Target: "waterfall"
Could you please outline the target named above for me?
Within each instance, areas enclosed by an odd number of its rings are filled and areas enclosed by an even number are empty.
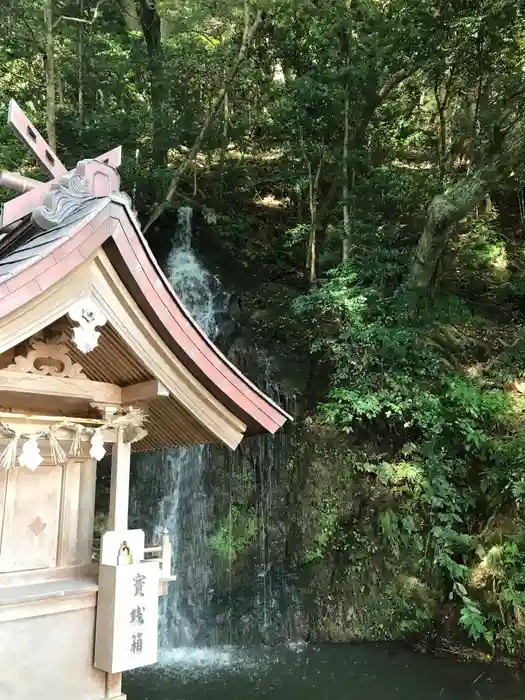
[[[282,563],[274,567],[275,550],[283,547],[285,535],[272,525],[280,506],[275,511],[273,500],[273,474],[282,471],[289,457],[291,441],[284,430],[275,435],[246,439],[235,452],[216,445],[195,446],[176,448],[134,457],[134,480],[131,493],[131,513],[135,515],[136,525],[145,529],[149,538],[159,541],[164,528],[168,529],[173,547],[172,571],[178,578],[169,584],[169,594],[161,599],[160,647],[166,650],[237,643],[262,643],[293,638],[289,604],[283,602],[291,588],[282,582]],[[218,318],[225,314],[229,300],[218,281],[199,261],[192,249],[192,210],[187,206],[178,209],[178,225],[172,248],[166,263],[167,276],[183,304],[210,339],[215,340],[219,331]],[[229,358],[266,393],[292,411],[294,407],[275,382],[268,358],[255,347],[246,348],[234,344],[230,349]],[[246,542],[246,568],[241,571],[233,568],[232,545],[234,538],[234,504],[239,504],[248,514],[251,537]],[[219,538],[216,526],[226,521]],[[217,553],[217,541],[222,545],[222,556]]]
[[[287,535],[287,502],[286,467],[292,456],[294,437],[288,430],[280,430],[273,436],[266,435],[245,439],[235,452],[213,445],[208,453],[213,465],[223,465],[216,478],[225,482],[221,490],[221,484],[215,483],[213,488],[223,512],[228,511],[228,536],[230,543],[240,537],[232,513],[232,504],[243,504],[247,535],[244,552],[234,562],[230,561],[222,582],[212,593],[215,610],[215,637],[223,643],[239,645],[264,645],[280,643],[294,643],[305,638],[299,621],[302,615],[294,584],[287,570],[285,547]],[[275,379],[274,369],[268,356],[256,346],[249,347],[231,347],[229,357],[239,369],[256,383],[265,394],[281,404],[292,416],[296,408],[294,396],[283,391]],[[221,562],[215,562],[214,576],[217,581],[221,578]]]
[[[208,447],[199,445],[171,450],[166,456],[170,471],[173,475],[173,491],[164,498],[163,508],[164,512],[158,529],[165,527],[169,530],[173,544],[173,564],[177,577],[166,599],[165,626],[168,646],[195,646],[205,635],[204,622],[209,595],[211,567],[208,543],[208,527],[210,519],[210,504],[206,493],[204,481]],[[172,286],[184,305],[208,337],[214,341],[218,331],[217,314],[224,308],[224,300],[218,281],[204,268],[192,250],[192,208],[182,206],[178,211],[177,235],[167,261],[167,274]]]
[[[146,526],[149,536],[158,541],[164,528],[168,529],[173,547],[172,570],[178,578],[169,585],[169,593],[161,601],[160,645],[164,648],[189,647],[199,644],[206,632],[204,620],[209,596],[211,570],[208,532],[211,510],[204,483],[204,475],[209,447],[198,445],[167,450],[137,457],[137,468],[140,472],[140,480],[133,492],[132,511],[141,513],[141,521],[144,526],[144,502],[149,503],[149,522]],[[216,279],[203,266],[192,251],[192,208],[182,206],[178,211],[178,226],[166,266],[168,279],[184,305],[205,333],[213,340],[218,332],[217,315],[224,308],[225,298]]]

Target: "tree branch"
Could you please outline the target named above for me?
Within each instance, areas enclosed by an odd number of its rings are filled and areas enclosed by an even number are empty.
[[[411,67],[409,68],[404,68],[397,71],[390,76],[380,88],[377,93],[377,100],[378,106],[389,94],[393,90],[416,71],[416,67]]]
[[[71,22],[75,23],[86,24],[91,26],[98,19],[100,12],[100,8],[105,0],[99,0],[93,11],[93,15],[90,21],[84,18],[69,16],[62,15],[54,22],[53,26],[53,30],[59,25],[61,21]]]

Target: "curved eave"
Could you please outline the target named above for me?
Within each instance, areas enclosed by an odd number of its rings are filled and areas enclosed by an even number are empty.
[[[218,400],[242,420],[247,426],[247,434],[274,433],[291,417],[247,379],[220,351],[198,326],[175,293],[155,259],[134,217],[125,205],[114,202],[111,206],[112,219],[120,223],[122,231],[116,231],[104,244],[105,251],[122,280],[143,312],[172,351],[181,361]]]
[[[133,214],[118,196],[99,198],[88,216],[78,218],[68,226],[67,238],[56,242],[56,247],[43,258],[37,259],[21,269],[6,282],[0,285],[0,318],[38,296],[92,256],[102,247],[135,302],[167,346],[181,362],[212,395],[247,426],[247,434],[274,433],[291,417],[240,373],[205,335],[184,307],[156,262]]]

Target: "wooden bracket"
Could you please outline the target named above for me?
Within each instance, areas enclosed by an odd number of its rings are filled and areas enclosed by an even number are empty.
[[[169,397],[169,391],[164,385],[157,380],[152,380],[122,388],[122,404],[135,404],[141,402],[148,401],[162,396]]]
[[[99,403],[95,402],[90,402],[90,406],[99,412],[102,418],[108,420],[114,417],[122,411],[120,404]]]

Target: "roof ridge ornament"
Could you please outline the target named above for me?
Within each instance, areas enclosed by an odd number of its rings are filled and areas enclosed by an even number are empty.
[[[97,348],[100,332],[95,329],[106,324],[107,319],[90,297],[86,297],[75,302],[68,311],[69,317],[80,325],[73,328],[72,341],[79,350],[85,354]]]
[[[91,197],[89,185],[75,170],[73,173],[62,176],[58,182],[52,184],[41,205],[35,208],[32,214],[32,221],[40,228],[45,230],[54,228],[59,225],[83,206]]]
[[[51,184],[49,191],[45,194],[42,204],[36,207],[32,214],[32,221],[43,230],[51,229],[60,226],[71,216],[81,209],[89,200],[119,193],[120,178],[115,169],[108,165],[93,159],[80,161],[72,172],[66,174]]]

